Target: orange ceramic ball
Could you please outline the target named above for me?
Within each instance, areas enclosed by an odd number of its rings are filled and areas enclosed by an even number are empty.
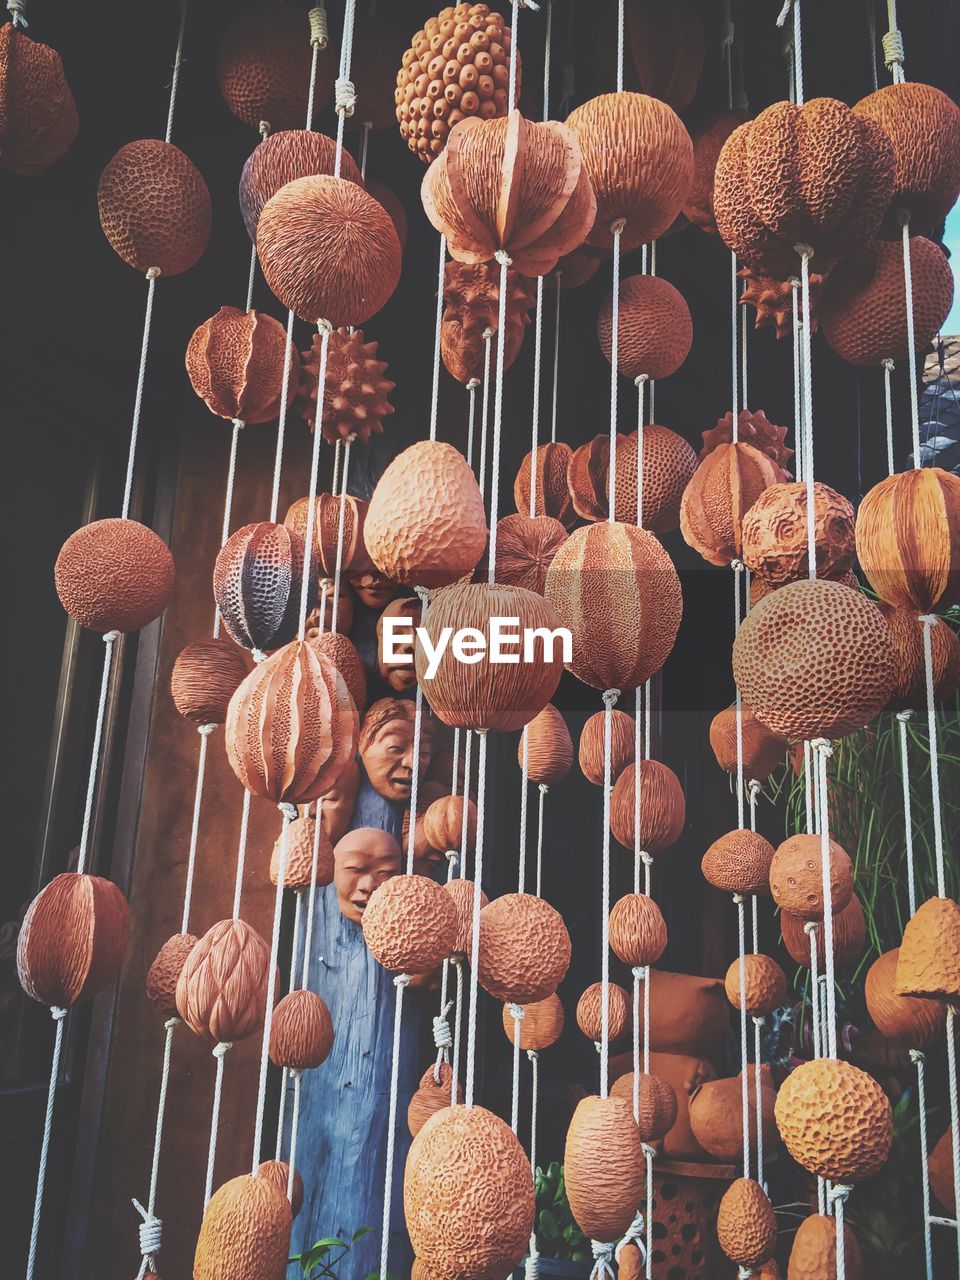
[[[316,992],[302,989],[289,992],[276,1006],[271,1023],[269,1051],[270,1058],[276,1065],[300,1071],[317,1067],[325,1061],[333,1046],[334,1030],[329,1010],[325,1002]]]
[[[477,891],[474,882],[461,877],[455,877],[442,885],[453,901],[457,917],[457,929],[452,955],[459,957],[467,955],[471,945],[473,915]],[[480,911],[487,906],[489,900],[482,888],[479,892]]]
[[[718,890],[733,894],[756,894],[769,892],[769,872],[774,853],[773,846],[760,834],[744,829],[737,829],[722,836],[710,845],[701,861],[701,869],[705,879]]]
[[[447,795],[434,800],[426,809],[423,816],[423,833],[430,847],[443,851],[458,850],[465,845],[466,851],[472,851],[476,842],[477,809],[474,801],[467,796],[466,805],[462,796]]]
[[[463,1102],[463,1090],[458,1079],[454,1090],[451,1064],[442,1061],[438,1066],[432,1065],[424,1073],[416,1090],[411,1097],[407,1112],[407,1124],[412,1137],[416,1137],[428,1119],[438,1111]]]
[[[171,695],[178,712],[184,717],[200,725],[225,723],[230,698],[250,670],[250,663],[245,651],[231,641],[212,638],[189,644],[180,651],[174,664],[170,680]]]
[[[863,499],[857,513],[856,539],[858,560],[871,585],[883,601],[898,607],[913,609],[923,613],[946,608],[960,601],[960,477],[935,466],[895,473],[872,488]]]
[[[684,828],[686,813],[684,793],[676,774],[667,766],[657,761],[648,759],[642,761],[640,767],[640,815],[639,848],[652,854],[660,852],[676,842]],[[612,791],[610,819],[611,831],[618,842],[628,849],[635,848],[636,828],[636,765],[630,764],[620,775]]]
[[[192,1274],[195,1280],[218,1280],[222,1277],[244,1273],[277,1280],[284,1274],[289,1251],[292,1208],[284,1186],[278,1185],[277,1177],[243,1175],[232,1179],[220,1186],[206,1205],[196,1247]]]
[[[871,965],[865,978],[864,993],[868,1012],[879,1031],[889,1039],[917,1050],[929,1048],[943,1037],[946,1020],[946,1006],[940,1001],[926,997],[918,997],[896,994],[895,984],[899,953],[899,948],[883,953]]]
[[[520,1044],[521,1049],[539,1052],[555,1043],[563,1032],[565,1021],[564,1009],[559,997],[555,993],[542,1000],[519,1006],[523,1011],[523,1017],[518,1020],[513,1015],[511,1004],[503,1004],[502,1019],[504,1030],[512,1045],[515,1041],[516,1028],[519,1028]]]
[[[824,914],[821,841],[818,835],[798,834],[790,837],[777,848],[770,866],[769,879],[771,893],[775,902],[781,909],[806,920],[821,920]],[[833,912],[841,912],[852,898],[854,887],[854,871],[851,858],[832,838],[829,843],[829,874]]]
[[[603,988],[601,983],[594,983],[584,991],[577,1004],[576,1017],[578,1026],[587,1038],[597,1043],[601,1042],[603,1029],[602,1022]],[[631,1008],[631,997],[618,983],[610,982],[608,986],[608,1041],[617,1041],[627,1033],[630,1024]]]
[[[128,143],[117,152],[100,175],[98,187],[98,205],[102,229],[113,250],[129,265],[144,274],[154,268],[166,276],[178,275],[193,266],[203,254],[209,238],[212,217],[210,193],[199,171],[182,151],[168,142],[150,139]]]
[[[843,736],[869,723],[888,702],[896,679],[890,631],[880,611],[866,597],[844,585],[822,579],[794,582],[771,593],[750,610],[733,645],[733,672],[743,698],[767,727],[789,739]]]
[[[172,593],[175,575],[173,558],[165,543],[149,528],[133,520],[111,518],[91,522],[70,535],[59,552],[54,569],[55,584],[58,596],[66,612],[84,628],[102,633],[111,631],[130,632],[138,630],[159,617],[166,607]]]
[[[749,571],[775,587],[808,576],[807,490],[803,483],[773,484],[763,491],[742,519],[742,558]],[[852,504],[841,494],[821,482],[814,483],[814,548],[817,577],[840,581],[855,562],[855,516]]]
[[[620,1077],[611,1085],[610,1096],[628,1099],[633,1109],[635,1078],[637,1094],[635,1114],[641,1138],[645,1142],[659,1141],[673,1128],[677,1120],[678,1110],[677,1094],[671,1084],[655,1075],[641,1072],[635,1077],[632,1071]],[[623,1275],[622,1259],[618,1275]],[[640,1272],[636,1272],[635,1280],[639,1280]]]
[[[518,513],[529,514],[532,489],[534,498],[534,514],[551,516],[570,529],[577,520],[567,483],[568,466],[574,450],[564,441],[538,445],[535,457],[529,452],[523,458],[514,483],[514,498]]]
[[[619,1239],[627,1230],[643,1197],[645,1163],[639,1129],[634,1122],[631,1102],[625,1098],[588,1096],[578,1103],[567,1132],[564,1156],[564,1179],[571,1212],[580,1229],[590,1238],[605,1242]]]
[[[570,938],[561,915],[543,899],[523,893],[501,895],[482,909],[480,916],[480,954],[478,964],[478,977],[481,986],[497,999],[518,1004],[526,1004],[542,1000],[554,992],[566,973],[571,955]]]
[[[886,1163],[892,1144],[892,1112],[889,1100],[875,1079],[848,1062],[826,1058],[803,1063],[781,1084],[775,1107],[776,1122],[783,1142],[791,1156],[809,1172],[842,1183],[857,1183],[879,1170]]]
[[[636,431],[617,439],[615,508],[617,519],[628,523],[636,521],[639,514],[641,527],[658,534],[672,531],[679,525],[682,496],[697,468],[696,454],[687,441],[676,433],[658,424],[647,424],[639,435]],[[567,482],[574,511],[586,520],[606,520],[609,510],[609,434],[600,434],[574,452],[568,464]],[[638,439],[642,440],[642,457],[638,459]],[[638,488],[642,488],[642,500],[638,505]]]
[[[303,11],[259,5],[234,19],[223,36],[217,56],[217,77],[221,93],[231,112],[255,130],[265,121],[272,131],[309,128],[312,122],[306,119],[312,55],[308,20]],[[332,43],[325,49],[319,49],[314,107],[318,111],[329,98],[335,73]]]
[[[450,896],[443,888],[427,877],[419,875],[399,875],[385,881],[374,891],[363,913],[362,925],[365,942],[379,963],[393,972],[415,974],[429,972],[454,952],[458,925],[457,911]]]
[[[145,986],[147,997],[164,1017],[168,1018],[176,1014],[175,992],[181,970],[198,939],[193,934],[179,933],[171,936],[161,947],[147,973]]]
[[[776,1248],[777,1238],[777,1223],[773,1206],[759,1183],[745,1176],[733,1182],[721,1197],[717,1218],[717,1239],[725,1255],[732,1261],[751,1270],[771,1259]]]
[[[176,987],[176,1003],[179,1016],[196,1035],[208,1035],[218,1042],[233,1042],[250,1036],[262,1027],[265,1015],[270,972],[270,947],[257,931],[242,920],[232,918],[213,925],[194,946],[181,970]]]
[[[721,566],[729,564],[742,554],[744,518],[764,490],[780,480],[779,468],[767,455],[750,444],[740,442],[718,445],[703,457],[684,491],[680,506],[680,527],[684,540],[710,563]]]
[[[717,235],[713,204],[715,171],[720,152],[731,133],[745,121],[745,113],[739,110],[729,110],[712,117],[693,136],[694,173],[691,188],[682,211],[689,222],[710,234]]]
[[[262,1162],[258,1169],[258,1177],[270,1180],[286,1198],[289,1179],[289,1166],[285,1161],[271,1160]],[[298,1170],[294,1169],[293,1188],[290,1200],[291,1216],[295,1219],[299,1213],[303,1203],[304,1189],[303,1180]]]
[[[729,967],[725,979],[725,991],[730,1004],[737,1009],[743,1009],[747,1017],[763,1017],[784,1004],[787,996],[787,983],[785,974],[779,964],[770,957],[762,954],[748,954],[743,957],[744,979],[743,989],[744,997],[741,1005],[740,959],[735,960]]]
[[[568,539],[567,531],[558,520],[547,516],[531,517],[517,513],[505,516],[497,522],[496,581],[501,584],[521,587],[539,594],[544,594],[547,571],[557,550]]]
[[[271,852],[269,872],[271,883],[276,885],[279,879],[281,858],[286,857],[284,884],[286,888],[301,890],[309,888],[312,883],[322,886],[332,883],[334,874],[334,858],[332,841],[321,823],[318,831],[315,818],[303,816],[292,821],[278,837]]]
[[[955,1006],[960,1002],[960,905],[947,897],[932,897],[920,905],[905,927],[900,947],[895,977],[894,990],[897,995],[944,999]]]
[[[221,417],[249,423],[262,423],[277,417],[280,409],[285,363],[289,361],[289,397],[295,396],[299,382],[299,361],[294,347],[286,357],[286,335],[283,326],[271,316],[251,310],[244,311],[231,307],[223,307],[192,334],[186,353],[186,366],[193,388],[211,411]]]
[[[363,713],[367,700],[367,681],[366,670],[355,645],[347,636],[337,632],[327,630],[314,634],[308,631],[308,639],[318,652],[326,657],[335,665],[342,675],[359,713]]]
[[[897,672],[897,681],[887,709],[897,711],[907,709],[926,711],[926,678],[924,644],[924,626],[915,610],[897,608],[881,603],[880,608],[891,631]],[[930,634],[934,696],[936,702],[952,698],[960,685],[960,637],[950,625],[945,622],[930,628]]]
[[[790,1252],[787,1280],[819,1280],[825,1276],[836,1275],[837,1225],[834,1217],[814,1213],[804,1219],[797,1229]],[[863,1268],[861,1251],[853,1229],[844,1224],[844,1253],[847,1280],[863,1280]]]
[[[783,764],[788,746],[785,738],[768,730],[746,705],[741,705],[741,737],[743,772],[747,779],[765,780],[774,769]],[[711,747],[720,767],[730,773],[737,772],[737,709],[735,704],[719,712],[712,721],[709,734]]]
[[[660,909],[650,896],[639,893],[633,893],[620,898],[614,905],[610,913],[609,928],[610,946],[619,959],[631,967],[651,965],[659,960],[667,946],[667,927]]]
[[[590,716],[585,723],[580,737],[578,755],[580,767],[586,778],[595,785],[603,786],[605,777],[605,712],[599,711]],[[635,761],[636,722],[632,716],[615,708],[611,712],[610,780],[614,784],[626,768]]]
[[[618,325],[618,371],[632,380],[642,374],[657,381],[676,372],[689,354],[693,337],[692,322],[687,304],[675,286],[660,277],[648,275],[626,277],[619,284]],[[599,312],[597,327],[601,350],[612,364],[612,297],[608,295]]]
[[[859,899],[854,894],[845,908],[833,915],[834,964],[838,972],[845,972],[853,969],[861,958],[866,940],[866,922]],[[779,917],[784,946],[794,963],[809,967],[811,959],[811,938],[807,931],[807,921],[782,910]],[[825,939],[823,926],[818,924],[813,935],[816,947],[818,970],[824,973],[825,957]]]
[[[526,745],[527,775],[531,782],[545,787],[562,781],[571,770],[573,762],[573,748],[570,733],[562,714],[552,703],[548,703],[526,726]],[[523,742],[518,743],[518,764],[523,765]]]
[[[266,203],[286,184],[300,178],[324,174],[332,176],[335,168],[336,146],[334,140],[314,130],[293,127],[270,134],[256,147],[245,162],[240,181],[239,197],[242,216],[251,240],[255,240],[260,214]],[[341,154],[340,177],[361,184],[361,177],[352,156],[345,148]]]

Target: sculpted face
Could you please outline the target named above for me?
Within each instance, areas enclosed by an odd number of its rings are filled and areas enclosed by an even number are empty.
[[[390,602],[397,589],[397,585],[374,570],[359,572],[352,572],[348,574],[349,581],[358,599],[369,607],[380,610]]]
[[[349,833],[338,842],[334,851],[334,880],[341,912],[344,917],[358,924],[362,922],[363,911],[376,888],[386,880],[398,874],[401,869],[401,851],[394,837],[387,832],[374,828],[362,828]]]
[[[334,845],[347,833],[354,811],[360,780],[360,765],[355,759],[350,761],[338,780],[337,784],[322,796],[321,815],[321,826]],[[311,807],[314,817],[316,812],[316,804]]]
[[[360,757],[372,786],[383,797],[396,802],[410,799],[413,773],[414,702],[395,699],[382,699],[371,706],[365,715],[360,736]],[[425,776],[431,757],[433,724],[428,715],[423,715],[420,743],[420,776]]]
[[[378,665],[381,677],[388,686],[397,693],[410,693],[416,688],[417,681],[415,668],[412,661],[407,665],[385,660],[384,639],[385,620],[392,618],[410,619],[409,630],[410,640],[395,638],[392,643],[394,655],[414,656],[415,645],[414,630],[421,623],[422,607],[418,597],[404,597],[391,602],[383,611],[377,625]],[[408,629],[404,626],[404,635]]]
[[[331,622],[333,611],[333,597],[334,591],[332,579],[322,579],[318,587],[317,603],[307,617],[307,636],[317,632],[322,628],[325,632],[333,630]],[[340,590],[337,600],[337,622],[336,631],[343,635],[349,634],[354,618],[354,597],[348,583],[341,578]]]

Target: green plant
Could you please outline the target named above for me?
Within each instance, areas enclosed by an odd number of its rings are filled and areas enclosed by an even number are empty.
[[[303,1280],[314,1280],[318,1277],[327,1277],[331,1280],[339,1280],[337,1269],[347,1255],[359,1240],[372,1232],[373,1228],[367,1226],[357,1229],[347,1241],[339,1237],[327,1237],[316,1242],[308,1249],[289,1258],[289,1263],[299,1263]],[[371,1272],[364,1280],[379,1280],[379,1272]],[[396,1280],[388,1272],[385,1280]]]
[[[573,1218],[566,1195],[563,1165],[552,1161],[545,1170],[538,1166],[535,1173],[536,1231],[539,1252],[544,1257],[579,1262],[589,1261],[592,1256],[590,1245]]]

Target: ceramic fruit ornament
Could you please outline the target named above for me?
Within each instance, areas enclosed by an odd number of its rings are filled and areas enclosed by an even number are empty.
[[[713,204],[715,171],[720,152],[727,139],[734,130],[746,121],[745,113],[739,110],[728,110],[713,116],[692,136],[693,154],[693,180],[682,211],[689,223],[710,234],[717,235]]]
[[[602,983],[594,983],[585,990],[579,999],[576,1010],[576,1021],[581,1032],[591,1041],[600,1044],[602,1037],[602,1006],[603,1000]],[[629,1030],[632,1004],[629,993],[615,982],[608,983],[608,1041],[614,1042],[622,1038]]]
[[[564,1156],[564,1180],[571,1211],[576,1222],[587,1237],[604,1242],[618,1240],[626,1231],[632,1221],[643,1194],[645,1164],[639,1130],[634,1122],[631,1103],[625,1098],[588,1096],[578,1103],[567,1132]]]
[[[57,594],[66,612],[83,628],[102,633],[112,631],[129,632],[141,629],[162,613],[172,595],[175,574],[173,558],[168,548],[153,531],[136,521],[110,518],[91,522],[70,535],[61,548],[54,567],[54,580]]]
[[[782,483],[772,485],[761,493],[745,515],[742,522],[742,558],[747,568],[772,586],[780,586],[807,576],[809,567],[806,485],[801,483]],[[814,482],[814,531],[816,574],[818,578],[841,580],[855,562],[855,514],[852,504],[841,494],[821,482]]]
[[[219,921],[209,929],[191,950],[180,972],[176,989],[177,1013],[196,1035],[208,1035],[218,1042],[235,1042],[256,1033],[263,1026],[270,973],[270,948],[258,932],[241,919]]]
[[[552,516],[569,530],[577,521],[567,483],[567,470],[573,451],[564,441],[538,445],[535,456],[528,452],[523,459],[514,482],[514,498],[519,514],[529,514],[531,490],[534,489],[534,514]]]
[[[882,603],[878,606],[886,620],[892,636],[897,674],[896,683],[887,709],[898,711],[907,709],[926,710],[926,677],[924,647],[924,627],[916,610],[898,608]],[[952,698],[960,684],[960,638],[950,625],[935,625],[930,632],[934,700],[939,702]]]
[[[527,725],[527,775],[531,782],[545,787],[560,782],[566,777],[573,765],[573,748],[570,733],[562,714],[552,703],[548,703]],[[518,764],[523,765],[523,742],[518,744]]]
[[[63,155],[75,138],[78,126],[76,105],[65,77],[60,56],[54,49],[30,38],[14,21],[0,29],[0,168],[25,176],[36,175]]]
[[[769,873],[774,854],[774,847],[760,834],[744,829],[736,829],[720,837],[709,846],[702,859],[701,869],[705,879],[716,888],[731,894],[765,894],[769,892]]]
[[[565,1021],[564,1009],[559,997],[554,993],[542,1000],[521,1005],[524,1015],[522,1019],[515,1019],[508,1004],[503,1005],[502,1018],[504,1030],[512,1045],[519,1028],[520,1048],[537,1052],[548,1048],[558,1040],[563,1032]]]
[[[581,732],[578,750],[578,759],[581,770],[586,778],[596,786],[603,786],[605,775],[604,745],[605,731],[605,712],[601,711],[593,714],[587,719]],[[614,708],[611,712],[610,777],[614,783],[626,768],[633,763],[635,754],[636,726],[634,718],[627,713]]]
[[[787,1276],[787,1280],[819,1280],[825,1276],[836,1275],[837,1227],[833,1216],[810,1214],[797,1228],[790,1254]],[[863,1274],[861,1251],[853,1229],[844,1224],[844,1251],[845,1273],[849,1280],[862,1280]]]
[[[324,439],[331,444],[344,440],[368,441],[372,435],[383,433],[383,419],[395,412],[389,398],[396,384],[386,376],[388,365],[378,358],[378,345],[376,341],[366,342],[362,331],[339,328],[330,334],[328,343],[322,428]],[[301,393],[296,406],[311,428],[315,430],[322,340],[319,334],[315,334],[309,351],[303,353]]]
[[[176,708],[183,717],[200,725],[224,723],[229,701],[238,686],[251,669],[246,652],[230,640],[212,639],[187,644],[180,652],[174,664],[170,680],[170,692]]]
[[[736,1164],[742,1158],[743,1149],[742,1106],[742,1076],[704,1081],[693,1090],[689,1103],[689,1125],[696,1142],[714,1159]],[[776,1090],[769,1065],[762,1064],[760,1093],[761,1129],[764,1150],[770,1153],[780,1144],[774,1117]],[[753,1143],[757,1137],[756,1075],[751,1065],[747,1074],[749,1136]]]
[[[647,424],[642,431],[643,459],[638,461],[638,435],[636,431],[618,438],[616,456],[616,519],[630,523],[636,520],[638,508],[638,481],[642,472],[643,499],[640,505],[641,527],[661,535],[678,527],[683,494],[697,467],[696,456],[691,446],[677,433],[657,424]],[[567,481],[575,513],[588,520],[606,520],[609,510],[609,434],[599,434],[574,452],[568,466]]]
[[[779,845],[770,864],[769,885],[774,901],[781,909],[806,920],[823,919],[824,912],[821,838],[817,835],[795,834]],[[855,878],[853,865],[849,856],[832,837],[829,841],[829,873],[832,910],[841,912],[853,896]]]
[[[743,1268],[754,1268],[771,1259],[777,1243],[777,1226],[773,1206],[759,1183],[749,1178],[740,1178],[733,1182],[724,1193],[720,1201],[717,1222],[717,1239],[725,1255]]]
[[[787,981],[782,969],[773,958],[760,954],[746,954],[743,959],[745,997],[741,1003],[740,960],[735,960],[729,967],[724,980],[725,990],[730,1004],[736,1009],[742,1009],[748,1017],[763,1017],[785,1004],[787,995]]]
[[[458,921],[453,901],[443,888],[425,876],[403,875],[387,880],[374,891],[363,913],[362,922],[364,938],[374,957],[386,968],[394,972],[414,974],[429,972],[454,952]]]
[[[794,304],[793,289],[788,280],[783,280],[744,268],[736,273],[743,282],[740,295],[740,305],[753,307],[755,312],[754,329],[759,330],[772,326],[778,341],[793,332],[793,312]],[[815,333],[819,327],[818,310],[820,290],[827,276],[812,272],[809,277],[810,317],[810,332]],[[797,310],[798,320],[802,320],[803,312],[802,296],[797,295]]]
[[[224,33],[217,56],[217,78],[224,101],[233,114],[253,129],[259,129],[261,121],[267,121],[270,130],[302,129],[313,124],[306,120],[312,54],[310,26],[303,11],[276,12],[272,6],[260,5],[238,16]],[[318,59],[314,104],[315,110],[322,109],[330,95],[334,76],[333,46],[316,50]]]
[[[936,1197],[951,1214],[956,1212],[956,1197],[954,1177],[953,1158],[952,1127],[949,1125],[928,1156],[927,1165],[931,1189]]]
[[[680,527],[684,540],[711,564],[723,566],[742,555],[743,519],[764,490],[779,481],[776,464],[751,444],[741,442],[717,445],[702,459],[684,491],[680,506]]]
[[[955,1005],[960,1001],[960,905],[948,898],[935,897],[922,904],[907,924],[899,950],[894,987],[896,995],[942,998]]]
[[[407,1112],[407,1124],[412,1137],[416,1137],[428,1119],[437,1112],[453,1105],[463,1104],[463,1089],[458,1080],[454,1091],[452,1069],[449,1063],[442,1062],[438,1065],[431,1065],[424,1073],[416,1090],[411,1097]]]
[[[494,261],[472,264],[449,260],[445,265],[441,330],[441,355],[448,372],[463,384],[483,376],[486,346],[483,334],[488,330],[499,333],[499,305],[500,269]],[[505,320],[504,369],[509,368],[519,353],[526,328],[530,322],[529,312],[537,299],[531,281],[516,271],[508,270]]]
[[[568,535],[563,525],[552,517],[512,514],[499,519],[497,527],[497,544],[496,581],[504,585],[521,587],[543,596],[547,572],[557,550],[566,542]]]
[[[320,175],[334,176],[336,156],[336,142],[318,131],[301,128],[280,130],[263,139],[251,153],[243,167],[239,188],[239,201],[242,216],[251,240],[255,241],[258,222],[264,206],[280,189],[296,179]],[[361,176],[349,151],[343,149],[340,158],[340,177],[363,186]]]
[[[349,494],[318,493],[314,499],[313,556],[317,558],[319,570],[328,578],[336,573],[338,556],[342,573],[364,572],[372,567],[364,542],[364,527],[368,503]],[[309,498],[300,498],[290,505],[284,518],[284,526],[305,541],[310,507]]]
[[[147,997],[165,1019],[176,1015],[176,988],[180,973],[190,953],[198,940],[193,934],[179,933],[171,936],[161,947],[147,972],[145,986]]]
[[[258,1167],[258,1176],[271,1180],[286,1198],[290,1172],[289,1164],[284,1161],[270,1160],[261,1163]],[[291,1213],[294,1220],[302,1209],[304,1192],[303,1180],[298,1170],[294,1169],[293,1174],[293,1186],[290,1202]]]
[[[361,715],[365,709],[367,701],[367,683],[366,670],[356,647],[349,638],[339,633],[327,630],[316,634],[308,633],[308,640],[319,653],[331,661],[337,668],[343,677],[355,706]]]
[[[892,1142],[892,1110],[887,1096],[873,1077],[848,1062],[827,1058],[805,1062],[789,1075],[778,1091],[775,1113],[778,1129],[789,1154],[807,1171],[840,1183],[857,1183],[879,1170],[887,1162]]]
[[[682,833],[686,819],[686,806],[683,790],[677,777],[669,767],[651,759],[640,762],[640,821],[639,848],[651,854],[660,853],[675,843]],[[610,813],[611,830],[616,840],[626,848],[633,849],[636,843],[635,820],[635,765],[629,765],[621,774],[613,788]]]
[[[678,1102],[676,1092],[670,1083],[654,1075],[641,1072],[636,1078],[637,1124],[642,1141],[647,1142],[659,1141],[675,1124],[678,1112]],[[635,1075],[630,1072],[616,1080],[611,1088],[611,1096],[626,1098],[633,1109]]]
[[[187,347],[186,369],[194,390],[211,411],[221,417],[249,423],[262,423],[278,417],[280,406],[285,366],[286,336],[283,326],[270,316],[253,310],[245,311],[232,307],[221,307],[219,311],[195,330]],[[295,395],[299,380],[299,360],[291,347],[289,382],[290,394]]]
[[[334,1029],[328,1006],[318,994],[309,990],[301,989],[292,991],[282,998],[275,1008],[271,1022],[269,1052],[270,1058],[276,1065],[298,1071],[315,1068],[324,1062],[332,1049],[334,1038]]]
[[[846,972],[854,969],[860,961],[866,941],[866,923],[859,899],[854,894],[847,906],[833,915],[834,961],[837,972]],[[805,927],[809,922],[782,910],[779,917],[784,945],[795,964],[809,966],[811,959],[811,938]],[[825,941],[823,928],[818,928],[813,935],[816,941],[818,971],[822,972],[825,961]]]
[[[443,851],[465,849],[471,853],[475,847],[477,822],[477,808],[472,799],[449,795],[432,802],[424,813],[424,835],[432,847]]]
[[[267,522],[242,526],[227,539],[216,558],[213,576],[214,597],[227,631],[237,643],[254,650],[274,649],[290,641],[296,633],[306,556],[302,536],[283,525]],[[315,594],[316,564],[310,555],[308,600]]]
[[[193,1275],[196,1280],[220,1280],[228,1275],[246,1274],[259,1280],[283,1280],[290,1243],[291,1206],[286,1194],[272,1177],[245,1174],[228,1181],[217,1190],[205,1207],[195,1253]]]
[[[544,900],[525,893],[511,893],[494,899],[480,911],[480,952],[477,964],[479,984],[496,999],[523,1005],[542,1000],[554,993],[567,971],[571,954],[570,938],[561,915]]]
[[[472,935],[472,918],[476,888],[472,881],[458,876],[445,883],[443,887],[453,901],[457,916],[457,930],[452,952],[452,956],[462,958],[467,956]],[[479,891],[481,910],[487,906],[489,900],[485,892]]]
[[[742,727],[741,732],[743,769],[745,778],[762,781],[784,761],[788,747],[787,739],[767,729],[756,717],[750,708],[741,704]],[[718,764],[729,773],[737,773],[737,707],[733,704],[717,714],[712,720],[709,733],[710,744]]]
[[[667,946],[667,927],[659,908],[652,898],[645,894],[633,893],[620,898],[611,909],[609,924],[610,947],[621,961],[631,967],[652,965],[659,960]]]
[[[935,1044],[943,1034],[946,1020],[946,1010],[944,1004],[928,997],[922,998],[897,994],[895,990],[896,973],[899,956],[899,947],[883,954],[874,961],[866,975],[864,991],[868,1012],[879,1031],[888,1038],[912,1049],[923,1050]]]
[[[332,883],[334,874],[334,860],[332,843],[322,824],[318,832],[315,818],[305,815],[291,822],[285,831],[278,836],[271,853],[269,874],[271,883],[277,885],[280,863],[285,851],[286,863],[284,887],[296,890],[307,889],[312,883],[322,886]]]
[[[785,445],[787,428],[771,423],[762,410],[752,411],[744,409],[737,414],[737,436],[739,442],[748,444],[766,456],[774,465],[777,483],[790,479],[786,467],[794,452]],[[702,461],[720,445],[733,443],[733,411],[728,411],[713,427],[701,433],[703,443],[697,460]]]
[[[619,282],[618,307],[618,372],[633,380],[641,374],[657,380],[670,376],[680,368],[689,353],[693,338],[693,328],[688,306],[679,291],[664,278],[648,275],[629,276]],[[612,297],[608,296],[600,307],[597,330],[601,348],[608,362],[612,362]]]
[[[858,560],[869,581],[882,600],[897,607],[914,609],[924,614],[960,601],[960,478],[938,467],[925,467],[892,475],[872,488],[863,499],[857,513],[856,539]]]

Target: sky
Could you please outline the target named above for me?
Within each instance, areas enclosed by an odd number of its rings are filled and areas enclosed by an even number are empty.
[[[960,335],[960,203],[948,215],[944,237],[944,241],[951,254],[950,261],[954,276],[955,287],[953,307],[942,328],[943,335],[948,336]]]

